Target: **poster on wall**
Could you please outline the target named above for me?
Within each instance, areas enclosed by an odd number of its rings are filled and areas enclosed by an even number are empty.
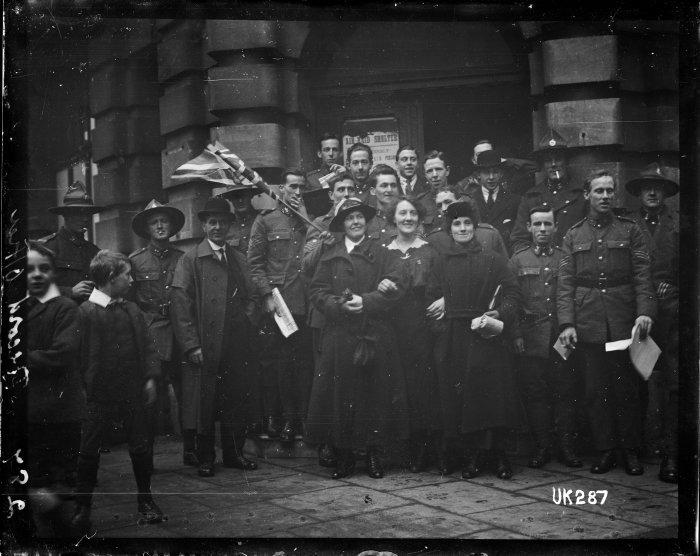
[[[355,143],[362,143],[367,145],[372,149],[374,165],[382,163],[390,166],[396,169],[396,161],[395,157],[399,144],[398,119],[391,117],[378,117],[374,118],[355,119],[345,121],[342,128],[343,132],[343,153],[346,153],[348,148]]]

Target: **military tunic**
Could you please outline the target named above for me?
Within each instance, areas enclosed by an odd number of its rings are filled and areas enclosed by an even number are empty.
[[[595,448],[600,451],[613,450],[618,444],[625,450],[637,451],[641,444],[640,388],[641,380],[631,364],[627,351],[605,352],[605,342],[629,338],[636,318],[642,315],[655,319],[657,310],[650,272],[650,259],[642,232],[634,221],[609,213],[596,218],[589,216],[571,227],[564,237],[563,248],[564,254],[560,264],[557,297],[557,310],[560,327],[574,326],[577,334],[577,355],[581,360],[584,377],[586,405]]]
[[[172,361],[174,338],[169,315],[170,311],[170,288],[177,263],[184,252],[171,246],[162,250],[151,244],[134,252],[129,256],[132,266],[132,275],[134,282],[131,293],[133,299],[145,314],[146,323],[155,341],[156,347],[161,361]]]
[[[514,250],[530,245],[532,236],[526,228],[530,218],[529,211],[539,205],[546,205],[552,208],[557,226],[557,230],[553,238],[553,245],[561,247],[564,236],[570,227],[585,217],[587,210],[582,188],[569,184],[556,188],[549,188],[544,180],[525,193],[522,197],[518,209],[515,224],[510,235],[510,242]]]
[[[252,212],[254,213],[237,214],[235,219],[231,226],[231,237],[227,238],[227,243],[232,247],[247,256],[250,240],[252,227],[258,212]]]
[[[71,233],[67,228],[62,227],[59,231],[47,237],[44,241],[45,246],[55,252],[55,271],[56,277],[55,282],[62,295],[72,298],[72,287],[84,280],[90,280],[89,268],[90,262],[100,249],[82,237]],[[81,300],[73,298],[80,303]]]

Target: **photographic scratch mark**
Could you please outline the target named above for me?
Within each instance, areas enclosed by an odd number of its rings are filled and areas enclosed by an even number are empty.
[[[95,531],[91,534],[93,535],[84,535],[73,545],[77,547],[83,539],[87,539],[88,540],[94,537],[97,533],[97,531]]]

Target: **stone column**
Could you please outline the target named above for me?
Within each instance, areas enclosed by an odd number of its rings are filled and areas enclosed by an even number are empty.
[[[636,175],[643,165],[660,159],[678,179],[678,26],[672,23],[643,21],[608,24],[592,24],[548,22],[521,24],[521,30],[531,44],[530,60],[533,134],[533,144],[536,145],[549,127],[555,127],[574,149],[570,154],[570,175],[580,183],[592,168],[604,167],[615,174],[621,185]],[[621,189],[618,194],[618,203],[632,209],[638,206],[638,201]]]

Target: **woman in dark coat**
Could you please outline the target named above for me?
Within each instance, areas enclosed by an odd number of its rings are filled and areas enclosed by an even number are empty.
[[[377,243],[366,236],[366,222],[374,216],[374,210],[357,199],[347,199],[339,205],[329,227],[329,231],[344,231],[344,237],[321,255],[320,262],[310,286],[310,301],[325,315],[326,323],[322,332],[320,357],[312,388],[305,438],[312,443],[331,444],[336,448],[338,460],[333,479],[349,476],[354,470],[353,449],[366,449],[366,471],[371,478],[382,478],[383,471],[377,455],[377,447],[408,436],[408,421],[405,392],[405,381],[399,362],[395,338],[386,311],[398,301],[404,290],[402,271],[399,262]],[[374,356],[364,364],[354,361],[361,337],[374,347]]]
[[[409,280],[406,294],[392,312],[392,319],[399,349],[399,356],[406,379],[408,405],[410,422],[409,469],[414,473],[424,470],[427,466],[429,446],[433,447],[438,469],[444,474],[449,474],[442,448],[442,427],[437,382],[433,361],[433,334],[426,313],[429,303],[426,298],[426,288],[431,271],[438,257],[437,251],[419,236],[419,228],[425,214],[424,206],[407,198],[398,198],[387,213],[387,220],[397,228],[397,237],[386,247],[404,265]]]
[[[503,333],[488,340],[471,329],[472,320],[485,314],[504,322],[506,327],[512,322],[520,302],[520,289],[503,256],[482,247],[474,238],[474,229],[478,222],[478,212],[472,200],[455,202],[447,208],[445,225],[452,238],[450,246],[440,256],[433,270],[428,290],[428,298],[438,300],[429,309],[430,316],[444,318],[447,336],[437,355],[439,389],[443,411],[443,424],[446,437],[462,437],[464,455],[462,477],[468,480],[479,473],[481,464],[479,446],[484,443],[486,431],[492,431],[497,477],[504,479],[512,477],[512,470],[503,450],[504,437],[508,429],[517,427],[520,414],[513,370]],[[501,290],[492,309],[490,305],[499,285]]]

